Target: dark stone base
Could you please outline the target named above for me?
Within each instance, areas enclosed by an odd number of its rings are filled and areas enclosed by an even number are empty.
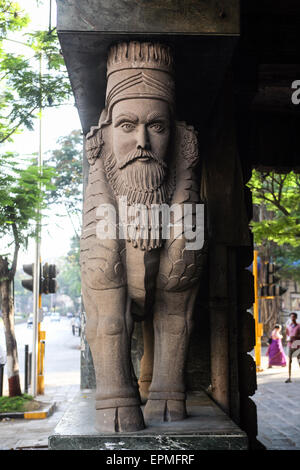
[[[53,435],[49,436],[49,449],[58,450],[159,450],[163,451],[170,450],[176,451],[187,450],[248,450],[248,440],[246,434],[235,424],[229,418],[204,392],[195,392],[189,395],[187,403],[188,418],[182,421],[148,425],[144,431],[125,433],[96,433],[94,426],[94,391],[88,390],[83,390],[76,397],[56,428]]]

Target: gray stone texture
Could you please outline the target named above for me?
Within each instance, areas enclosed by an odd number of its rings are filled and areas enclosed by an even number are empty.
[[[197,135],[192,127],[176,120],[175,107],[174,61],[170,47],[160,43],[131,41],[119,43],[108,50],[106,103],[97,126],[92,126],[86,137],[86,155],[90,164],[89,179],[85,194],[81,243],[81,272],[83,297],[86,313],[86,336],[92,353],[96,376],[96,413],[98,430],[115,432],[140,430],[144,428],[144,420],[175,421],[186,418],[185,395],[186,389],[185,368],[193,322],[194,303],[204,274],[207,258],[207,241],[191,244],[184,226],[188,223],[204,237],[204,220],[198,221],[195,216],[188,222],[185,215],[187,208],[196,215],[200,204],[200,190],[195,169],[199,161]],[[131,340],[135,320],[143,322],[143,354],[138,384],[132,374],[131,355]],[[170,220],[154,220],[154,210],[177,206],[177,214],[169,214]],[[165,234],[169,222],[182,225],[180,233],[175,234],[175,229]],[[147,401],[143,416],[140,409],[140,400]],[[134,227],[129,219],[134,210],[135,215]],[[109,205],[110,211],[99,211]],[[125,222],[122,234],[118,230]],[[105,228],[99,231],[104,222]]]
[[[52,435],[49,436],[49,449],[60,450],[175,450],[246,450],[248,446],[248,441],[246,436],[204,392],[190,394],[187,403],[187,407],[189,415],[187,419],[181,422],[148,424],[147,429],[134,433],[104,433],[98,434],[95,429],[94,400],[94,391],[88,390],[77,395]]]
[[[239,34],[239,0],[229,0],[222,2],[215,0],[208,2],[204,0],[185,0],[177,3],[172,0],[153,0],[149,2],[126,0],[89,0],[82,2],[75,0],[57,0],[58,10],[58,31],[84,31],[93,32],[97,31],[106,32],[118,32],[123,34],[127,32],[170,33],[176,34],[180,33],[195,34]]]

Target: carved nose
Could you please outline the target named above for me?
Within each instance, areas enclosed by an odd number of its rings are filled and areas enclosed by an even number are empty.
[[[137,149],[149,149],[150,144],[148,136],[148,133],[145,125],[140,125],[142,126],[139,126],[137,134]]]

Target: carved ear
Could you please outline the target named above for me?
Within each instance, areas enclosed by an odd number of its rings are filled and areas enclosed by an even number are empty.
[[[86,136],[85,149],[86,147],[86,154],[88,161],[90,165],[93,165],[98,157],[100,157],[103,144],[104,143],[102,139],[102,131],[99,126],[92,126],[89,133]]]
[[[180,122],[176,121],[175,130],[175,142],[174,151],[176,155],[177,165],[182,168],[186,169],[195,167],[197,164],[199,159],[198,156],[198,143],[197,134],[193,127],[188,125],[184,122]]]
[[[107,112],[105,108],[101,114],[98,126],[92,126],[89,132],[86,136],[86,141],[85,145],[86,151],[86,155],[90,165],[94,165],[96,159],[101,157],[105,145],[107,151],[111,144],[110,139],[110,124],[107,120]]]

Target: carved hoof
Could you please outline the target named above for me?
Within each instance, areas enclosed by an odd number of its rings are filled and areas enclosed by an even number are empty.
[[[151,399],[147,401],[144,411],[144,417],[146,422],[156,422],[158,423],[183,420],[187,417],[186,406],[185,400],[151,400]]]
[[[130,406],[126,407],[122,407],[103,409],[96,410],[96,422],[95,426],[98,432],[133,432],[141,430],[145,428],[145,426],[142,412],[139,406]]]

